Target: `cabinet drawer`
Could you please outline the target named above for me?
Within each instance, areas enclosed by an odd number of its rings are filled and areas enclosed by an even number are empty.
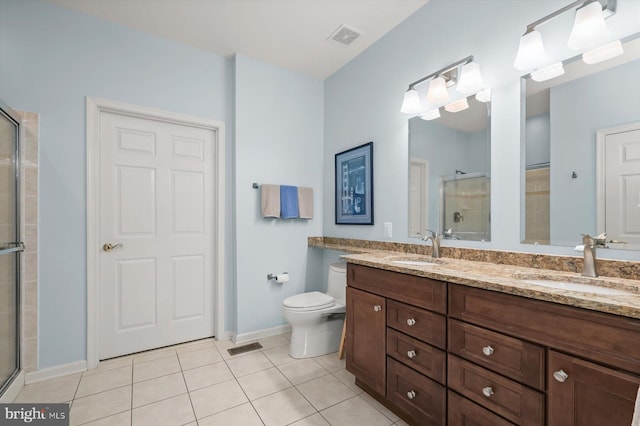
[[[389,328],[387,330],[387,354],[399,361],[444,385],[446,377],[446,356],[444,351],[435,348],[415,339]]]
[[[540,390],[544,390],[545,352],[544,348],[527,342],[485,329],[451,319],[449,323],[449,352],[476,363],[496,372]]]
[[[516,382],[456,357],[449,354],[448,361],[448,386],[453,390],[513,422],[523,426],[534,425],[544,425],[544,395],[528,388]]]
[[[448,426],[514,426],[514,424],[498,416],[490,411],[452,391],[448,391]]]
[[[449,284],[449,316],[541,344],[635,373],[640,375],[640,320],[607,314],[489,291]]]
[[[356,288],[415,305],[427,309],[446,314],[446,294],[447,288],[445,282],[434,280],[427,278],[404,274],[348,263],[347,268],[347,277],[348,285]]]
[[[415,420],[415,424],[423,426],[440,426],[445,424],[446,392],[444,387],[387,356],[387,398]]]
[[[391,300],[387,300],[387,326],[391,327],[404,333],[438,347],[442,349],[446,349],[446,318],[444,316],[409,305]]]

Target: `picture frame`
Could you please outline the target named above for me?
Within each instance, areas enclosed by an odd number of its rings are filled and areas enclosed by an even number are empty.
[[[335,154],[335,225],[374,225],[373,198],[373,143],[372,141],[351,149]]]

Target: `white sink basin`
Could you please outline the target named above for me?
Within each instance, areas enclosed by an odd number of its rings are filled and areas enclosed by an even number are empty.
[[[559,281],[543,279],[527,279],[522,281],[527,283],[552,288],[580,292],[605,295],[630,295],[630,292],[618,289],[599,286],[588,284],[578,283],[567,281]]]
[[[401,265],[422,266],[426,266],[439,265],[440,263],[435,261],[431,261],[411,260],[393,260],[392,263],[403,264]]]

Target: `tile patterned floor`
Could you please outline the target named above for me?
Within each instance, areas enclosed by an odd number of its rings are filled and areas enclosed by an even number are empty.
[[[231,357],[226,350],[234,345],[229,341],[218,342],[208,339],[101,362],[97,368],[86,372],[26,385],[15,402],[69,402],[71,406],[71,425],[120,426],[197,426],[278,426],[282,425],[309,426],[341,426],[360,425],[375,426],[406,425],[399,418],[357,387],[354,382],[354,376],[345,370],[344,360],[339,360],[336,353],[310,359],[296,360],[288,356],[289,336],[281,335],[259,340],[264,349]]]

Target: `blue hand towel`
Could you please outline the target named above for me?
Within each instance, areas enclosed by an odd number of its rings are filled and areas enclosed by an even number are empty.
[[[298,191],[296,186],[292,186],[280,185],[280,193],[281,217],[284,219],[297,218],[299,217],[298,200]]]

